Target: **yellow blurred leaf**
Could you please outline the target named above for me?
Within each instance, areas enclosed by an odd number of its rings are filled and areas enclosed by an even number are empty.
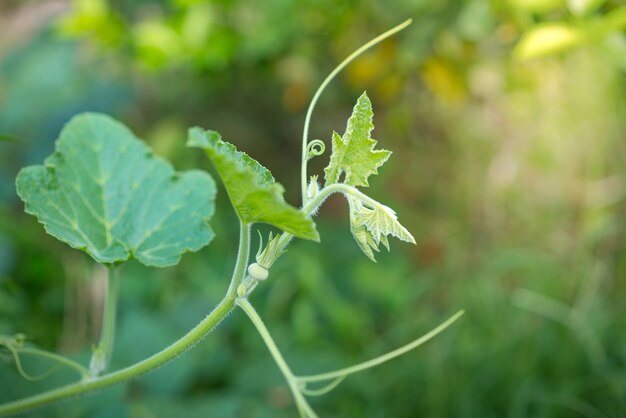
[[[362,87],[371,84],[374,79],[377,78],[386,67],[386,62],[382,61],[379,57],[373,54],[365,55],[355,60],[353,64],[346,69],[347,77],[351,84],[357,87]]]
[[[453,102],[457,102],[463,100],[467,94],[467,89],[463,79],[456,72],[453,65],[437,57],[432,57],[425,62],[422,71],[422,75],[426,83],[437,96],[444,101]]]
[[[355,60],[346,70],[347,79],[355,88],[364,88],[371,85],[374,81],[380,78],[388,69],[388,63],[393,62],[396,53],[395,44],[391,42],[383,42],[377,50],[371,52],[363,55]]]
[[[544,23],[533,27],[524,33],[513,51],[514,56],[518,59],[522,61],[559,53],[580,45],[584,43],[586,39],[585,33],[579,29],[570,25],[563,23]]]
[[[396,73],[392,73],[385,77],[377,84],[376,89],[376,95],[378,99],[384,101],[382,102],[388,103],[396,97],[402,90],[404,83],[404,79],[400,75]]]

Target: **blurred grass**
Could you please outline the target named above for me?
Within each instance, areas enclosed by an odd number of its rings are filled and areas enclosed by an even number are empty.
[[[298,241],[273,268],[270,280],[252,298],[296,373],[313,373],[362,361],[414,339],[460,308],[468,314],[449,330],[415,352],[346,380],[334,392],[311,401],[322,416],[413,417],[617,417],[626,414],[626,309],[623,302],[626,255],[624,245],[624,134],[626,121],[623,30],[596,31],[585,42],[533,60],[520,61],[513,53],[522,35],[544,22],[593,23],[622,8],[618,1],[597,2],[584,14],[553,1],[344,2],[340,8],[329,2],[274,0],[260,4],[243,1],[99,1],[60,1],[44,20],[36,2],[7,2],[0,9],[0,29],[0,49],[0,134],[19,136],[23,141],[0,143],[0,334],[25,332],[34,343],[84,358],[98,330],[99,272],[88,258],[48,238],[33,218],[22,213],[12,182],[19,167],[39,161],[50,152],[61,125],[77,112],[97,109],[123,120],[180,169],[209,166],[202,156],[183,147],[188,125],[215,129],[268,167],[287,188],[287,198],[297,205],[299,140],[305,107],[319,79],[355,47],[409,16],[416,20],[411,28],[354,63],[323,98],[313,120],[313,138],[328,139],[332,129],[342,131],[356,97],[366,88],[375,106],[375,138],[395,154],[372,185],[371,194],[392,207],[419,242],[415,248],[398,242],[374,264],[361,254],[349,234],[346,203],[336,196],[319,212],[322,245]],[[155,417],[166,416],[287,417],[295,414],[285,383],[258,336],[240,312],[235,312],[211,336],[172,364],[122,386],[29,415],[35,417]],[[207,249],[186,256],[179,267],[151,271],[131,262],[125,269],[114,366],[121,367],[158,350],[195,325],[224,293],[235,256],[236,238],[233,215],[222,189],[214,225],[218,237]],[[41,383],[22,382],[10,361],[0,360],[1,401],[17,398],[70,378],[62,372]],[[168,38],[172,48],[149,48],[151,35]],[[312,169],[320,171],[326,163],[323,157],[312,161]],[[29,370],[46,367],[28,360]]]

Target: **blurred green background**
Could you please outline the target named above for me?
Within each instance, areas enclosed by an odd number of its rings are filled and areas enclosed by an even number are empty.
[[[33,217],[24,214],[14,187],[15,174],[24,165],[39,163],[51,152],[60,129],[76,112],[103,111],[123,121],[179,169],[210,166],[203,155],[183,147],[189,125],[213,129],[267,166],[285,187],[288,201],[299,205],[299,140],[306,107],[318,84],[333,67],[361,44],[410,17],[414,25],[359,58],[330,86],[313,117],[312,137],[328,140],[333,129],[342,132],[356,98],[366,89],[375,107],[375,138],[395,155],[372,182],[371,195],[397,210],[401,222],[417,237],[417,247],[392,241],[392,254],[382,253],[374,265],[360,252],[349,233],[347,205],[339,196],[328,202],[317,217],[323,245],[297,241],[273,268],[269,282],[256,291],[252,299],[296,373],[315,373],[365,360],[416,338],[461,308],[468,312],[462,320],[427,345],[382,367],[352,376],[329,395],[311,400],[322,417],[626,417],[626,222],[626,3],[614,0],[396,0],[392,1],[270,0],[2,0],[0,8],[0,334],[25,333],[33,344],[85,360],[97,334],[103,291],[102,271],[86,256],[48,237]],[[117,387],[29,414],[33,417],[293,417],[296,412],[284,381],[257,333],[241,312],[235,312],[209,337],[175,361],[150,374]],[[157,351],[190,330],[224,294],[235,257],[237,233],[234,215],[222,189],[213,225],[218,237],[202,251],[184,256],[179,267],[155,270],[131,263],[124,268],[114,366],[120,368]],[[61,371],[38,383],[21,379],[9,355],[0,356],[0,401],[15,399],[73,379]],[[24,357],[24,366],[35,374],[47,366]],[[322,171],[328,156],[312,160],[312,170]]]

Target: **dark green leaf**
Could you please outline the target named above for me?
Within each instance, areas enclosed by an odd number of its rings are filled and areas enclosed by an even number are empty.
[[[231,201],[239,217],[244,223],[265,222],[293,235],[301,238],[319,241],[319,236],[314,223],[310,217],[306,217],[301,211],[285,202],[283,196],[284,190],[282,186],[276,182],[268,170],[246,154],[238,151],[234,145],[221,140],[221,136],[216,131],[206,131],[200,128],[192,128],[189,132],[188,146],[204,149],[215,167],[224,183]]]

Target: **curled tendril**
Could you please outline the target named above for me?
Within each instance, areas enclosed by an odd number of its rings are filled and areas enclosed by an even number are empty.
[[[307,146],[307,161],[317,156],[318,156],[322,155],[325,151],[325,143],[319,139],[315,139],[310,142]]]

